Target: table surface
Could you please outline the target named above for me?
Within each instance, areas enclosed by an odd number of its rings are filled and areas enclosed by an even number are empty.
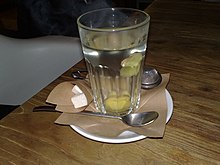
[[[10,114],[0,121],[0,164],[41,164],[45,165],[54,164],[94,164],[98,165],[105,164],[113,164],[117,165],[126,164],[134,165],[151,164],[159,165],[172,164],[183,164],[192,165],[196,164],[205,165],[220,164],[220,20],[220,3],[209,3],[201,1],[187,0],[156,0],[145,10],[151,15],[151,21],[146,62],[146,64],[156,67],[162,73],[170,73],[171,75],[168,90],[171,94],[174,102],[174,111],[171,119],[167,125],[164,137],[160,139],[153,139],[147,138],[136,142],[123,144],[110,144],[98,142],[85,138],[74,131],[68,126],[62,126],[54,124],[55,120],[61,113],[37,112],[32,112],[33,106],[43,105],[48,95],[53,88],[60,83],[65,81],[72,80],[70,76],[72,71],[77,67],[72,68]],[[84,66],[83,61],[77,66]]]

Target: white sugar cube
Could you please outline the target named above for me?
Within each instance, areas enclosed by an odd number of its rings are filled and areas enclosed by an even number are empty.
[[[84,93],[79,93],[81,94],[77,94],[72,97],[71,100],[75,108],[79,108],[87,105],[88,104],[87,99]]]
[[[74,88],[73,86],[72,91],[74,94],[78,94],[83,93],[80,88],[76,85],[74,85]]]

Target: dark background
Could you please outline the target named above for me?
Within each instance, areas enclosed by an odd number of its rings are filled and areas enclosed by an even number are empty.
[[[18,24],[17,20],[18,14],[17,5],[19,1],[20,0],[0,0],[0,34],[8,35],[9,36],[16,37],[18,29]],[[112,2],[112,6],[115,7],[120,7],[137,8],[143,10],[154,0],[113,0]],[[78,0],[81,1],[83,0]]]

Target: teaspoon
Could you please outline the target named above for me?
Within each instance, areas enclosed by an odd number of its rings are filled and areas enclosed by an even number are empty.
[[[142,126],[147,125],[153,122],[158,118],[159,114],[155,111],[144,112],[136,113],[132,113],[122,116],[116,116],[107,114],[99,113],[101,112],[96,112],[88,111],[84,110],[84,111],[76,113],[77,114],[85,115],[96,116],[108,118],[119,119],[124,123],[130,126],[137,127],[138,127]],[[54,106],[38,106],[40,107],[35,107],[33,110],[33,112],[45,111],[48,112],[57,112]]]
[[[120,119],[122,122],[130,126],[134,127],[138,127],[142,126],[147,125],[153,122],[157,119],[159,115],[158,113],[154,111],[146,112],[136,113],[132,113],[122,116],[112,116],[114,115],[105,114],[97,112],[85,111],[81,111],[83,112],[77,113],[79,114],[95,116],[98,116],[108,118]]]

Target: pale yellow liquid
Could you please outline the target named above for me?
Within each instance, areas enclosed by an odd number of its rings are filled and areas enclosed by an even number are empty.
[[[134,110],[138,107],[140,99],[140,95],[141,77],[146,46],[146,44],[143,44],[138,47],[128,48],[130,49],[114,50],[107,50],[103,51],[83,46],[83,50],[86,61],[87,68],[89,72],[89,76],[93,92],[94,98],[94,102],[98,110],[104,113],[106,113],[119,116],[127,114]],[[142,53],[142,61],[140,62],[140,66],[136,75],[130,76],[124,76],[120,75],[120,71],[122,68],[121,64],[123,60],[127,58],[137,52]]]

